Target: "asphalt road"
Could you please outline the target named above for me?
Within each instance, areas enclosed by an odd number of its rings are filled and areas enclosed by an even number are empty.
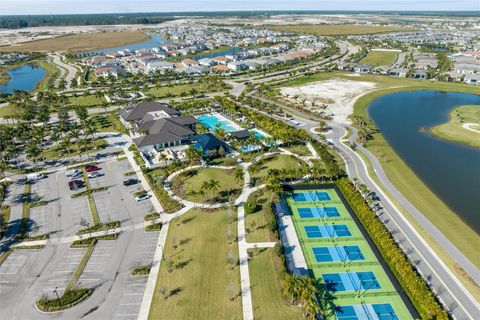
[[[66,69],[67,73],[65,77],[66,85],[66,90],[70,90],[71,88],[72,81],[76,81],[75,77],[77,72],[77,69],[72,66],[68,64],[63,62],[60,55],[58,54],[51,54],[52,60],[55,64],[59,66],[61,71],[61,75],[60,78],[63,78]]]
[[[480,319],[480,305],[468,292],[418,233],[370,177],[363,161],[351,148],[342,143],[341,138],[346,133],[345,125],[329,121],[329,125],[332,129],[326,137],[332,142],[336,151],[340,153],[345,163],[350,179],[356,178],[367,186],[379,196],[383,210],[380,217],[391,233],[418,270],[428,282],[430,286],[455,319]],[[284,121],[290,125],[306,131],[315,139],[320,140],[317,135],[311,134],[310,129],[317,126],[317,122],[294,116],[294,121],[287,120],[279,116],[261,112],[265,115]],[[400,194],[387,179],[378,161],[372,161],[377,175],[380,171],[381,180],[383,184],[393,188],[393,195]],[[462,260],[459,256],[453,254],[452,258],[456,260],[461,266],[465,265],[467,270],[473,271],[473,276],[479,272],[477,268],[471,269],[472,265],[468,259]],[[415,208],[403,197],[398,197],[397,200],[408,209]],[[428,225],[424,225],[422,218],[418,222],[429,232]],[[258,112],[256,108],[250,108]]]

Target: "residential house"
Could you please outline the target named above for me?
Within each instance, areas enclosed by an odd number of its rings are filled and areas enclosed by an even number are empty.
[[[365,64],[361,64],[354,67],[353,70],[356,73],[369,73],[374,67],[371,65]]]
[[[469,84],[480,85],[480,74],[466,74],[464,78],[464,83]]]

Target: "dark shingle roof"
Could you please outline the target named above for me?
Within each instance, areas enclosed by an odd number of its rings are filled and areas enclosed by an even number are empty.
[[[162,111],[166,112],[170,116],[177,116],[181,113],[169,107],[167,104],[155,102],[151,102],[143,102],[133,107],[127,107],[120,110],[120,116],[126,121],[137,121],[142,119],[148,112]]]
[[[247,139],[251,136],[250,135],[249,131],[245,129],[246,130],[241,130],[229,133],[232,135],[232,136],[239,140]]]
[[[226,150],[230,149],[229,148],[227,144],[213,135],[209,133],[205,133],[207,134],[200,134],[193,137],[192,140],[196,141],[195,146],[198,148],[202,148],[204,151],[217,148],[222,147]]]

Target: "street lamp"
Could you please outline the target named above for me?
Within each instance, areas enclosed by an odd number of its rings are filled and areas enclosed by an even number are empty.
[[[55,293],[60,307],[62,307],[62,305],[58,292],[58,287],[55,287],[54,292]]]

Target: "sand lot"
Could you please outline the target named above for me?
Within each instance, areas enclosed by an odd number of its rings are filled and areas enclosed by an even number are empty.
[[[285,87],[280,90],[282,96],[291,102],[303,104],[305,108],[315,112],[322,113],[333,116],[336,121],[344,123],[351,123],[347,118],[353,111],[353,106],[356,100],[361,96],[375,89],[377,84],[371,82],[355,81],[337,78],[311,83],[307,85],[295,87]]]

